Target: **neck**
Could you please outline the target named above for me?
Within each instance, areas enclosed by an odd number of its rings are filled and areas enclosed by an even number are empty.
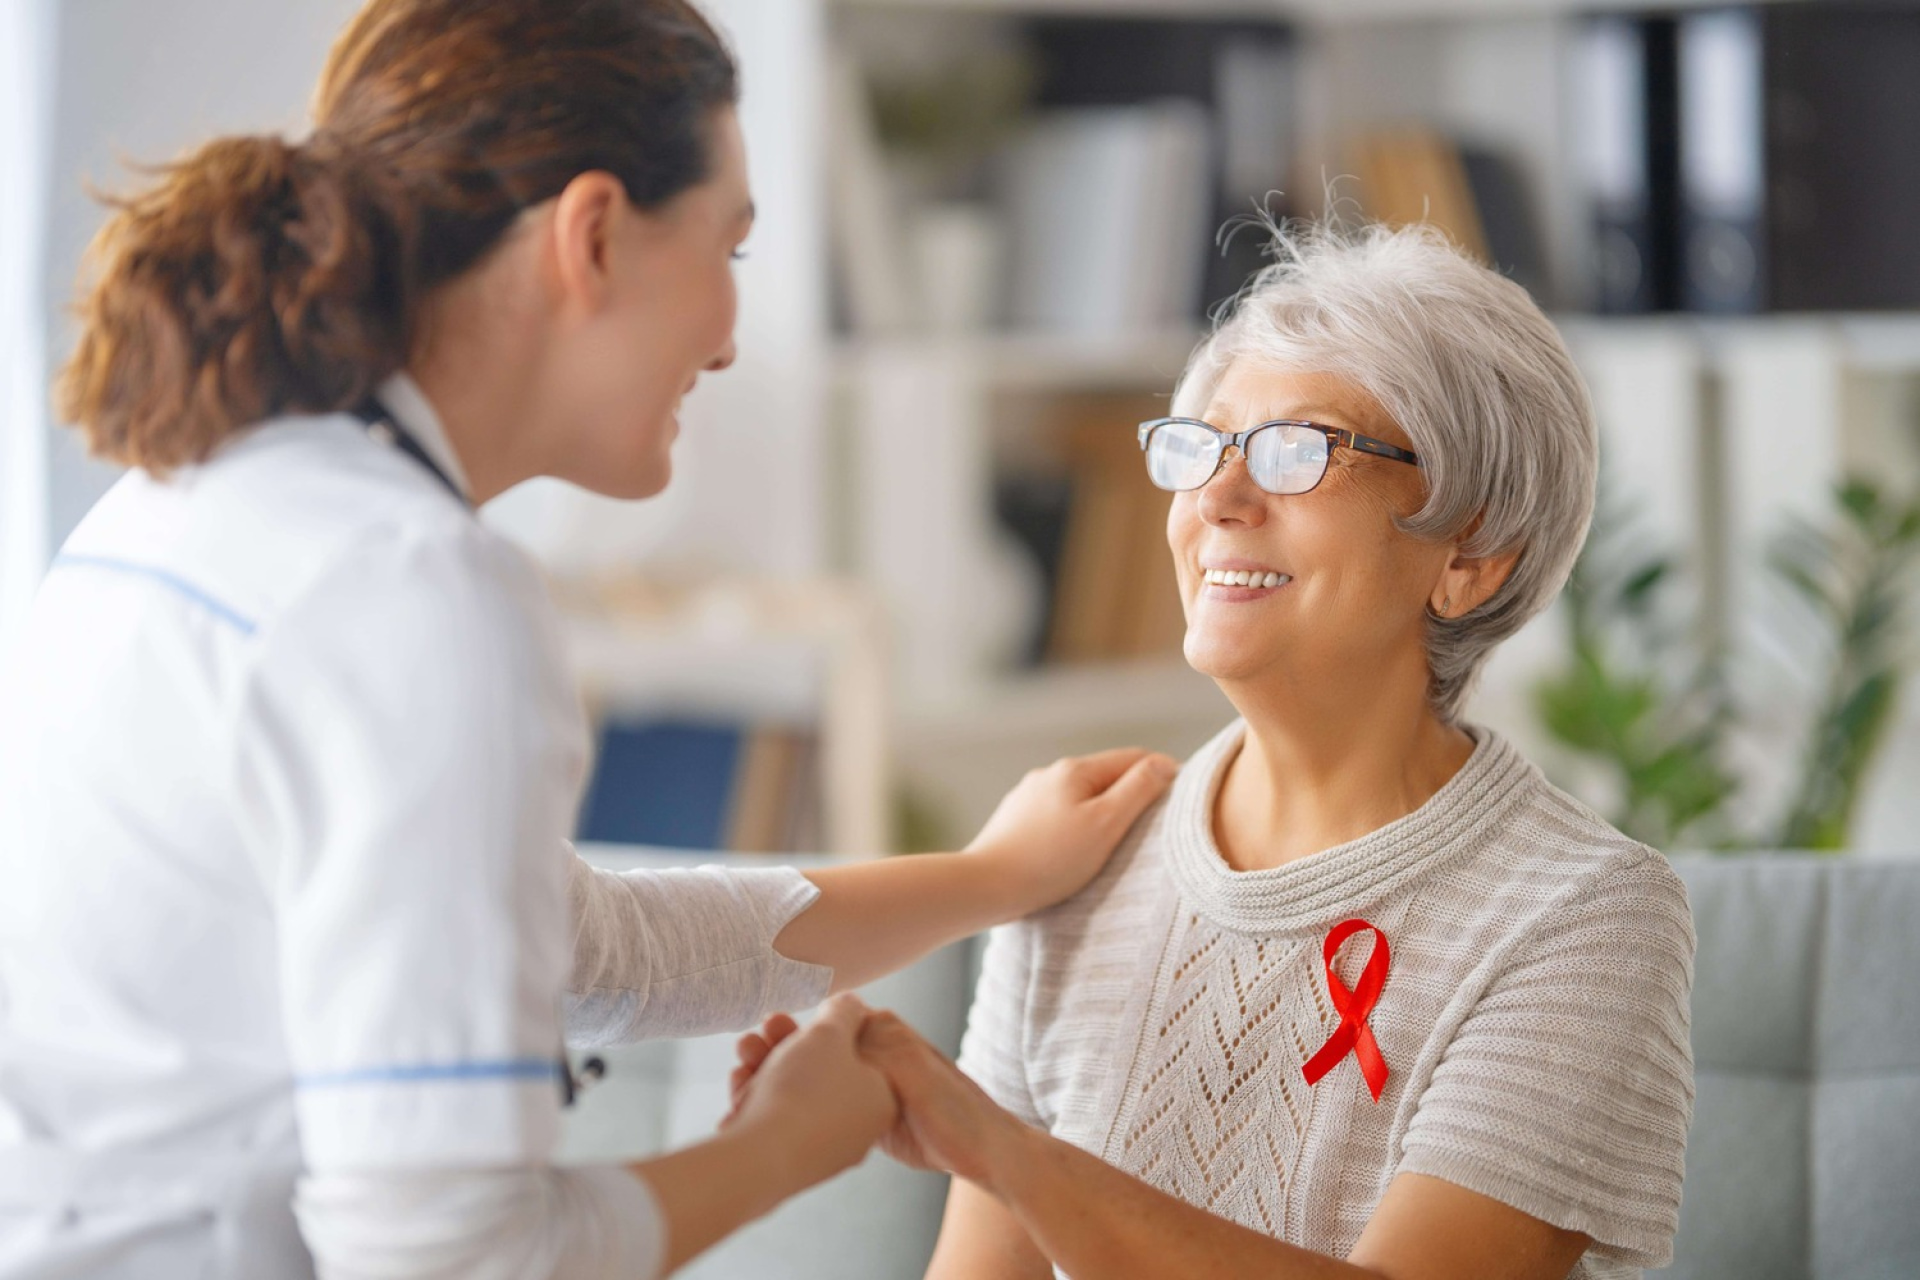
[[[535,474],[517,463],[514,447],[516,428],[524,430],[524,419],[510,410],[513,400],[496,390],[491,392],[480,379],[465,376],[443,363],[421,360],[407,369],[434,410],[468,481],[471,501],[476,508]]]
[[[1273,867],[1364,836],[1418,809],[1454,775],[1473,752],[1472,738],[1440,720],[1427,703],[1425,663],[1421,660],[1377,679],[1264,681],[1224,689],[1249,726],[1245,740],[1222,782],[1214,814],[1215,840],[1229,865],[1241,871]]]
[[[434,409],[471,487],[470,500],[478,507],[521,482],[545,472],[536,450],[542,436],[535,418],[541,398],[536,392],[535,353],[526,336],[537,329],[519,303],[519,292],[507,274],[516,264],[505,260],[489,269],[473,270],[440,287],[428,304],[424,330],[430,337],[415,354],[407,369]]]

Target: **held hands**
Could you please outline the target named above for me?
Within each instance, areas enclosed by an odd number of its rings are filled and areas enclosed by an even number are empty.
[[[881,1070],[894,1089],[900,1108],[898,1121],[880,1142],[889,1156],[910,1167],[945,1172],[988,1187],[1002,1155],[1027,1129],[997,1104],[950,1060],[895,1014],[883,1010],[869,1015],[858,1043],[863,1059]]]
[[[898,1107],[892,1088],[876,1065],[862,1059],[857,1044],[869,1010],[857,997],[847,993],[829,1000],[820,1016],[803,1031],[784,1013],[767,1022],[764,1033],[741,1039],[742,1067],[733,1072],[733,1106],[721,1127],[763,1135],[769,1159],[791,1161],[799,1185],[813,1185],[860,1163],[874,1144],[898,1123]],[[747,1064],[749,1041],[755,1046],[751,1068]]]
[[[1160,796],[1177,773],[1178,765],[1166,756],[1136,748],[1120,748],[1082,757],[1067,758],[1029,772],[1003,799],[966,852],[996,864],[994,874],[1023,895],[1030,911],[1051,905],[1077,893],[1103,868],[1120,840],[1150,804]]]
[[[935,1047],[890,1011],[866,1012],[856,1040],[860,1060],[883,1077],[896,1103],[892,1123],[875,1137],[885,1153],[909,1167],[945,1172],[991,1188],[993,1172],[1026,1131],[1024,1124],[997,1105]],[[793,1019],[782,1013],[769,1020],[760,1032],[743,1036],[737,1046],[739,1062],[730,1079],[734,1108],[726,1124],[749,1113],[769,1072],[777,1069],[790,1044],[814,1031],[800,1032]]]

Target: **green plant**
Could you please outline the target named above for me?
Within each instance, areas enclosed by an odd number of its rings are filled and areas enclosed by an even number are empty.
[[[1718,666],[1701,648],[1697,621],[1682,617],[1673,600],[1676,575],[1672,557],[1646,548],[1633,512],[1604,488],[1591,533],[1565,589],[1572,654],[1568,668],[1535,688],[1535,707],[1553,737],[1606,771],[1618,801],[1610,817],[1626,833],[1657,848],[1669,849],[1684,840],[1713,846],[1733,840],[1724,809],[1738,782],[1723,764],[1723,738],[1731,714]]]
[[[1806,728],[1797,776],[1784,811],[1771,828],[1742,827],[1730,812],[1740,781],[1725,763],[1727,739],[1738,713],[1721,673],[1727,658],[1700,639],[1705,630],[1675,603],[1679,582],[1672,556],[1648,548],[1631,511],[1603,491],[1590,536],[1566,588],[1571,661],[1535,690],[1535,708],[1553,738],[1609,775],[1618,799],[1610,817],[1624,832],[1656,847],[1843,849],[1847,847],[1864,782],[1887,734],[1911,657],[1906,598],[1920,551],[1920,500],[1900,503],[1862,479],[1840,485],[1831,522],[1795,521],[1774,544],[1767,563],[1800,606],[1808,668],[1823,671],[1818,701]]]
[[[1920,545],[1920,501],[1904,504],[1889,500],[1868,482],[1854,480],[1841,486],[1837,494],[1838,519],[1826,527],[1798,520],[1774,547],[1770,563],[1819,624],[1828,673],[1807,736],[1797,785],[1775,836],[1777,847],[1834,850],[1846,848],[1864,777],[1890,726],[1909,658],[1905,594]]]
[[[1028,107],[1038,76],[1031,59],[1011,50],[971,54],[936,68],[909,75],[876,76],[872,86],[873,108],[882,143],[890,150],[948,163],[968,163],[987,153],[1014,128]]]

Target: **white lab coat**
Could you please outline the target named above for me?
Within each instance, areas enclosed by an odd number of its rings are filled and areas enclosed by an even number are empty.
[[[57,558],[0,685],[0,1277],[259,1280],[321,1275],[649,1275],[659,1265],[661,1226],[645,1186],[621,1170],[553,1172],[563,1015],[572,1010],[602,1038],[732,1027],[821,997],[831,974],[774,956],[770,938],[814,896],[798,874],[617,877],[588,871],[565,844],[583,782],[586,730],[538,573],[415,461],[341,415],[272,421],[164,483],[130,474],[90,514]],[[456,481],[459,465],[419,388],[401,376],[380,389],[387,408]],[[683,906],[703,927],[672,927]]]

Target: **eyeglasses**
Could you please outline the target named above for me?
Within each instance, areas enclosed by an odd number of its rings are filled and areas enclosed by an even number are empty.
[[[1196,419],[1166,417],[1139,423],[1138,437],[1153,484],[1165,490],[1184,491],[1203,488],[1222,467],[1228,446],[1238,447],[1251,478],[1262,490],[1277,495],[1301,494],[1313,490],[1324,477],[1332,450],[1341,447],[1416,466],[1421,465],[1417,454],[1363,434],[1301,420],[1273,420],[1233,434]]]

